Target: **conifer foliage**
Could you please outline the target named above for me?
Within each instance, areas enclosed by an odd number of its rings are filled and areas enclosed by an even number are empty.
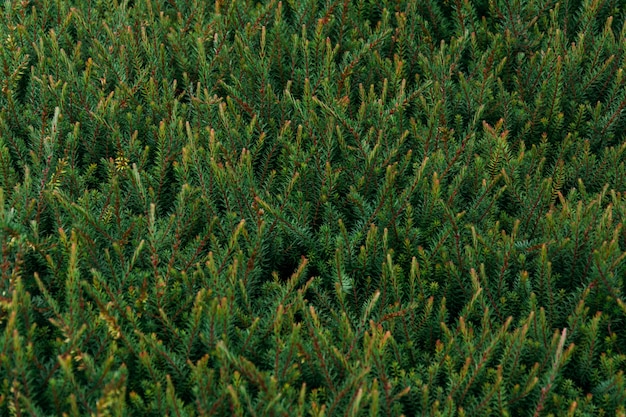
[[[626,415],[626,75],[626,11],[619,0],[432,0],[102,1],[6,0],[0,16],[0,415],[23,416],[411,416],[562,416]]]

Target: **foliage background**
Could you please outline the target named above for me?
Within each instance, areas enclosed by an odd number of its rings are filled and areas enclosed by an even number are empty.
[[[0,289],[0,415],[433,415],[625,415],[626,251],[625,87],[625,12],[620,0],[369,1],[113,1],[6,0],[0,26],[0,230],[2,249]]]

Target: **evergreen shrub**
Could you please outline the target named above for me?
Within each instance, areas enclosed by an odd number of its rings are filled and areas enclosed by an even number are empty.
[[[508,416],[626,416],[626,139],[626,8],[621,0],[285,0],[167,0],[5,0],[0,15],[0,415],[23,416]]]

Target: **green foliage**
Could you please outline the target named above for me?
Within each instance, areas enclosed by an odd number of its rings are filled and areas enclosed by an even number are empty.
[[[626,14],[618,1],[432,1],[226,1],[96,1],[6,0],[0,28],[0,415],[30,416],[395,415],[465,416],[626,415],[626,228],[626,77]]]

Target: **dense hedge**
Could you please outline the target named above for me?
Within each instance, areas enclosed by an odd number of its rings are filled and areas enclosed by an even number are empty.
[[[7,0],[1,12],[0,47],[0,415],[28,416],[395,415],[461,416],[626,415],[626,232],[623,225],[626,214],[626,10],[620,0],[435,0],[169,1]]]

